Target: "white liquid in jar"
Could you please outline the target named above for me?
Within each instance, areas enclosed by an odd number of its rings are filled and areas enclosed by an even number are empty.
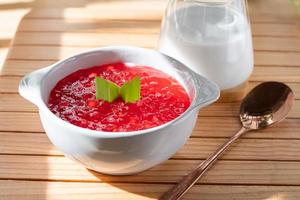
[[[251,33],[250,27],[246,18],[242,15],[232,9],[221,7],[206,7],[199,5],[189,5],[181,8],[167,17],[161,31],[159,47],[161,52],[177,59],[196,72],[212,80],[219,85],[220,89],[231,89],[245,82],[249,77],[253,69],[253,55]]]

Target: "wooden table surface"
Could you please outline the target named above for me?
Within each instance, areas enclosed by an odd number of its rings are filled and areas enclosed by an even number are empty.
[[[205,109],[201,112],[196,126],[191,137],[185,146],[174,155],[171,159],[152,169],[134,176],[108,176],[90,171],[64,157],[61,152],[51,145],[41,126],[36,107],[20,97],[17,92],[18,83],[23,75],[31,71],[51,64],[60,59],[88,48],[109,45],[125,44],[156,48],[160,24],[166,1],[152,0],[134,0],[128,1],[114,0],[112,1],[102,1],[96,6],[64,8],[34,8],[22,19],[0,76],[0,200],[17,200],[47,199],[56,200],[79,199],[83,200],[114,199],[156,199],[196,165],[202,161],[239,128],[238,113],[239,103],[217,103]],[[293,108],[285,121],[269,129],[251,133],[238,141],[202,179],[190,191],[183,199],[220,200],[300,200],[300,26],[295,23],[296,18],[286,0],[249,0],[250,15],[252,26],[255,55],[255,68],[250,80],[249,89],[263,81],[284,81],[295,91],[296,99]]]

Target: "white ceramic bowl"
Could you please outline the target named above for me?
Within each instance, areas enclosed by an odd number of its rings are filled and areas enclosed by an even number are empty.
[[[199,109],[217,100],[219,96],[219,90],[216,85],[202,76],[198,75],[176,60],[154,50],[124,46],[117,46],[115,47],[106,47],[94,49],[81,53],[58,62],[48,67],[37,70],[25,76],[20,83],[19,88],[19,92],[22,96],[36,105],[39,109],[40,116],[44,129],[52,143],[68,157],[82,164],[86,167],[102,173],[116,175],[134,174],[150,168],[168,159],[181,147],[182,147],[191,134],[196,121]],[[84,68],[88,68],[92,66],[112,63],[120,61],[134,63],[138,65],[150,66],[158,69],[176,78],[186,89],[191,99],[191,104],[187,111],[174,120],[160,126],[140,131],[126,132],[101,132],[78,127],[70,123],[59,118],[48,109],[47,104],[50,92],[57,82],[71,73]]]

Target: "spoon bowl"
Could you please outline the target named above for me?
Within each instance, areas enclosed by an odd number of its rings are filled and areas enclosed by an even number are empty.
[[[288,113],[291,109],[293,103],[294,95],[291,89],[286,85],[282,83],[278,82],[264,82],[256,87],[251,91],[247,95],[242,102],[240,108],[240,119],[244,128],[252,130],[260,129],[265,128],[273,124],[282,120],[286,117]]]

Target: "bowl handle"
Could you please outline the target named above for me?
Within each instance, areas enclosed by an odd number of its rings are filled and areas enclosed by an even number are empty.
[[[19,85],[19,94],[26,99],[34,104],[38,106],[40,101],[43,99],[41,99],[40,88],[40,83],[45,74],[50,70],[51,66],[36,70],[28,74],[26,74],[20,82]]]
[[[198,109],[208,105],[218,100],[218,99],[220,95],[220,90],[217,84],[209,80],[194,72],[193,73],[193,77],[197,85],[196,89],[197,91],[196,103],[194,107],[194,108],[198,108]]]

